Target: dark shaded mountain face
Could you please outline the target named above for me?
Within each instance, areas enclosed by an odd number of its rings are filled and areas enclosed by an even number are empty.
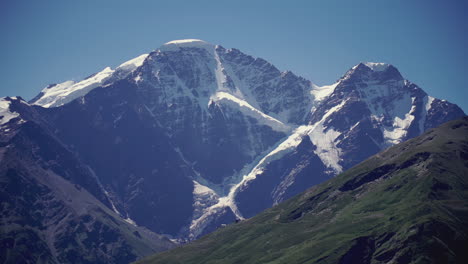
[[[143,256],[170,248],[174,245],[166,238],[126,222],[117,214],[111,210],[113,203],[91,169],[86,165],[55,136],[37,111],[20,99],[3,99],[8,103],[11,112],[21,113],[21,117],[15,117],[9,121],[8,126],[2,126],[0,137],[0,187],[1,213],[0,238],[1,249],[0,258],[2,263],[127,263]]]
[[[130,84],[123,80],[113,84],[113,89],[96,89],[86,96],[84,101],[74,101],[59,108],[39,109],[56,130],[56,136],[69,145],[75,152],[79,153],[81,159],[92,168],[117,209],[125,219],[129,217],[134,221],[156,232],[166,234],[176,234],[182,226],[187,225],[192,213],[192,200],[193,184],[190,178],[194,173],[187,167],[164,131],[145,106],[139,101],[134,89],[129,89]]]
[[[43,170],[57,175],[67,182],[81,187],[114,217],[136,225],[181,241],[193,240],[225,224],[249,217],[330,178],[389,146],[402,142],[444,122],[465,115],[456,105],[430,97],[421,89],[403,78],[394,66],[380,63],[366,63],[355,66],[333,85],[320,87],[290,72],[282,72],[263,59],[251,57],[235,49],[227,49],[198,40],[185,40],[166,43],[157,50],[124,63],[114,70],[107,68],[79,82],[69,81],[48,86],[28,104],[14,99],[0,99],[1,136],[7,138],[17,133],[26,133],[27,127],[31,127],[27,138],[39,146],[35,156],[27,157],[32,149],[4,141],[2,147],[18,153],[15,158],[36,166],[41,159],[48,164]]]
[[[332,179],[309,189],[293,198],[240,223],[232,224],[187,245],[146,259],[138,263],[325,263],[466,263],[468,256],[468,144],[468,118],[466,117],[430,130],[420,136],[392,147],[372,157]]]

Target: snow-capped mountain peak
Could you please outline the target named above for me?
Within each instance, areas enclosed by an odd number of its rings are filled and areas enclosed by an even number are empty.
[[[366,63],[362,63],[374,71],[384,71],[388,69],[391,65],[386,63],[382,63],[368,62],[364,62]]]
[[[377,81],[381,82],[392,81],[403,81],[404,79],[398,69],[391,64],[383,63],[367,62],[363,62],[365,63],[360,63],[351,68],[340,80],[349,80],[353,82],[360,81]]]
[[[209,43],[205,41],[198,39],[183,39],[181,40],[174,40],[166,43],[162,45],[159,49],[161,51],[172,51],[177,50],[181,48],[202,48],[207,49],[211,51],[214,49],[215,45]]]
[[[174,109],[177,105],[182,106],[179,102],[189,100],[201,110],[206,112],[215,94],[223,92],[245,102],[243,105],[249,105],[261,112],[285,124],[291,123],[298,124],[304,120],[312,105],[311,82],[289,72],[282,72],[265,60],[247,55],[235,49],[226,49],[219,45],[214,45],[202,40],[194,39],[170,41],[148,56],[146,65],[137,73],[139,88],[146,93],[148,107],[165,111],[163,108],[170,106]]]
[[[145,102],[149,108],[154,109],[159,102],[167,106],[184,105],[176,102],[182,100],[190,100],[206,112],[213,95],[221,91],[229,94],[253,107],[263,114],[279,121],[284,124],[293,123],[297,125],[303,122],[313,105],[313,98],[317,96],[317,101],[330,93],[331,89],[321,89],[311,93],[314,86],[311,82],[289,72],[281,72],[275,67],[261,58],[255,58],[233,49],[227,50],[221,46],[212,44],[198,39],[184,39],[167,42],[154,52],[139,56],[122,64],[115,69],[107,68],[79,82],[68,81],[46,88],[29,103],[46,107],[57,107],[68,103],[87,94],[92,90],[98,87],[103,87],[127,77],[132,73],[130,82],[135,82],[141,90],[147,91],[153,95],[146,95],[151,101]],[[154,93],[161,93],[156,98]]]

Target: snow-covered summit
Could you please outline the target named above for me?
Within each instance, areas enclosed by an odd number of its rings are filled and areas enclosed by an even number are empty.
[[[376,71],[384,71],[388,69],[391,65],[386,63],[382,63],[368,62],[362,63],[371,69],[371,70]]]
[[[198,39],[184,39],[180,40],[174,40],[166,43],[162,45],[159,49],[161,51],[172,51],[176,50],[180,48],[202,48],[212,50],[214,49],[215,45],[209,43],[205,41]]]
[[[350,69],[340,80],[343,81],[348,81],[355,82],[359,80],[364,82],[369,81],[377,81],[381,82],[392,81],[403,81],[404,79],[398,69],[392,65],[387,63],[365,62],[361,62]]]
[[[148,93],[145,97],[149,101],[145,103],[150,107],[160,107],[163,112],[166,106],[172,107],[169,111],[174,112],[175,107],[187,108],[187,104],[175,103],[189,100],[195,104],[196,108],[206,112],[213,96],[219,92],[223,92],[242,101],[242,105],[249,105],[266,115],[285,124],[292,123],[297,124],[303,121],[309,112],[312,105],[313,95],[309,92],[312,88],[311,82],[289,72],[282,72],[265,60],[247,55],[236,49],[226,49],[219,45],[214,45],[202,40],[193,39],[175,40],[162,45],[159,49],[150,54],[143,67],[135,74],[141,91]],[[227,103],[233,107],[232,101],[223,96],[223,100],[217,100],[222,104]]]

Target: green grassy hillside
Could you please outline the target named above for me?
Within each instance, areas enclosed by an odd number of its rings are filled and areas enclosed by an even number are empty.
[[[137,263],[206,263],[267,263],[271,264],[288,263],[468,263],[468,118],[447,123],[416,138],[393,147],[372,157],[344,173],[248,220],[227,226],[190,244],[145,259]]]

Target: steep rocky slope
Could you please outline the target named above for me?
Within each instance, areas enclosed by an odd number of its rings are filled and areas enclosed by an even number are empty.
[[[112,201],[92,170],[86,165],[53,134],[47,124],[33,108],[19,98],[5,98],[3,103],[8,105],[3,117],[8,113],[13,118],[1,126],[0,143],[0,246],[0,262],[5,263],[126,263],[150,254],[171,248],[174,244],[164,237],[125,221],[115,208]]]

